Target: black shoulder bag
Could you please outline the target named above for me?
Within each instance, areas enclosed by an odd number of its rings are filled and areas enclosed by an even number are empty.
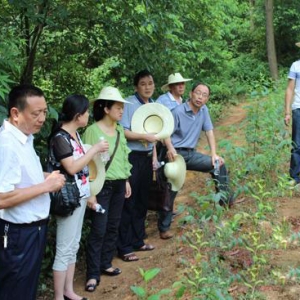
[[[50,209],[50,213],[59,216],[64,217],[72,215],[75,209],[80,206],[80,199],[81,199],[79,190],[74,176],[70,175],[66,172],[64,175],[66,179],[65,185],[58,191],[54,192],[50,192],[51,204]],[[57,162],[54,155],[52,145],[50,141],[49,157],[48,158],[47,171],[51,173],[52,171],[60,169],[61,165],[60,162]],[[68,142],[69,142],[67,133],[62,131],[58,133],[65,137]]]

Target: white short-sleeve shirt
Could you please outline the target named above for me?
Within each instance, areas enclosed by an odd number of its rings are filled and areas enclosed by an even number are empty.
[[[293,99],[292,108],[293,110],[299,108],[300,108],[300,60],[294,62],[291,67],[288,76],[289,79],[295,80],[294,101]]]
[[[0,193],[5,193],[10,192],[18,188],[25,188],[44,182],[44,176],[40,160],[35,151],[33,145],[33,135],[28,136],[24,134],[17,128],[7,121],[4,121],[0,131]],[[0,218],[13,223],[30,223],[49,217],[50,199],[49,193],[44,193],[30,200],[11,208],[0,210]]]

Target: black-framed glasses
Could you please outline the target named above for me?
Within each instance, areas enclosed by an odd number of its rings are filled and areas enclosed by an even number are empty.
[[[198,96],[203,96],[201,97],[206,98],[210,95],[208,93],[204,93],[200,91],[193,91],[193,93],[194,93]]]

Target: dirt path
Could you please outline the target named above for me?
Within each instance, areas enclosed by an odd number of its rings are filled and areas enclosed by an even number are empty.
[[[158,290],[165,288],[171,288],[173,282],[184,276],[180,267],[180,261],[184,256],[183,249],[178,238],[181,236],[185,229],[179,224],[180,216],[176,218],[172,225],[172,230],[175,234],[175,238],[168,240],[161,240],[159,237],[156,224],[157,220],[155,212],[149,212],[147,219],[148,227],[147,225],[148,242],[156,246],[156,250],[149,252],[137,252],[140,260],[136,262],[124,262],[117,258],[114,259],[113,265],[122,269],[122,274],[115,277],[102,276],[100,285],[94,293],[89,293],[84,291],[85,276],[85,267],[84,263],[77,263],[75,289],[78,294],[87,297],[91,300],[111,300],[115,299],[124,300],[130,300],[137,299],[130,290],[131,285],[143,286],[143,282],[139,272],[139,267],[146,270],[157,267],[162,270],[149,286],[153,286]],[[246,116],[245,104],[239,104],[236,106],[231,106],[226,112],[224,117],[216,124],[215,133],[217,140],[224,139],[229,139],[238,146],[244,143],[244,136],[242,130],[242,123]],[[189,171],[188,170],[185,185],[176,198],[176,204],[183,203],[193,205],[194,201],[190,194],[193,191],[199,191],[204,182],[207,175]],[[291,198],[285,199],[281,198],[276,200],[278,203],[278,218],[285,218],[295,223],[295,230],[300,229],[300,221],[299,202],[299,198]],[[264,287],[264,292],[268,300],[291,299],[300,299],[300,287],[297,285],[288,285],[283,288],[278,286]],[[283,269],[288,270],[289,266],[294,267],[299,266],[300,256],[298,249],[286,251],[273,251],[271,262],[275,266],[281,265]],[[199,149],[203,152],[207,152],[205,139],[200,141]],[[244,203],[240,205],[248,205]]]
[[[78,264],[76,274],[75,289],[78,294],[87,297],[91,300],[114,300],[112,299],[127,300],[136,299],[130,290],[130,286],[134,285],[143,286],[142,279],[139,273],[139,267],[146,270],[157,267],[162,270],[152,283],[157,289],[166,288],[171,288],[172,283],[177,279],[180,272],[178,261],[182,255],[181,251],[180,242],[176,238],[182,234],[184,230],[178,223],[180,216],[176,218],[172,225],[172,230],[175,234],[175,238],[168,240],[161,240],[159,237],[156,224],[157,220],[155,212],[149,212],[147,219],[148,223],[147,231],[148,237],[148,242],[156,246],[156,250],[149,252],[137,252],[140,260],[136,262],[124,262],[118,258],[114,258],[113,265],[122,269],[122,274],[115,277],[102,276],[100,285],[94,293],[89,293],[84,291],[85,276],[84,275],[84,264]],[[226,128],[231,125],[240,124],[246,115],[243,103],[232,107],[226,112],[226,116],[217,124],[215,133],[217,139],[229,137]],[[199,186],[203,185],[206,175],[188,171],[184,187],[177,196],[176,203],[193,203],[193,199],[190,195],[191,191],[199,190]],[[200,150],[206,153],[206,144],[205,140],[200,142]]]

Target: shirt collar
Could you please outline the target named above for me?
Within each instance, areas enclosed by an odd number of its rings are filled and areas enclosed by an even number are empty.
[[[23,144],[25,144],[28,142],[34,141],[33,140],[34,138],[32,134],[28,135],[28,136],[26,135],[15,126],[11,124],[11,123],[6,120],[4,120],[3,125],[4,129],[8,131],[9,132],[11,132],[13,136]]]
[[[189,104],[190,100],[189,98],[187,101],[183,103],[185,106],[186,113],[187,112],[192,112],[194,115],[194,113],[191,108]],[[199,110],[197,113],[198,115],[203,109],[204,111],[204,107],[207,105],[203,105]]]
[[[189,104],[189,101],[191,100],[187,100],[184,104],[184,105],[186,112],[192,112],[192,110]]]
[[[146,104],[137,92],[136,91],[135,96],[141,104]],[[148,101],[149,103],[153,103],[154,102],[152,98],[149,98]]]
[[[177,102],[177,101],[174,97],[171,92],[167,92],[167,94],[171,100],[172,101]],[[181,101],[182,103],[182,97],[180,97]]]

